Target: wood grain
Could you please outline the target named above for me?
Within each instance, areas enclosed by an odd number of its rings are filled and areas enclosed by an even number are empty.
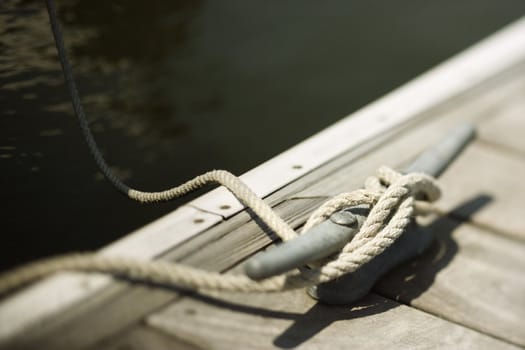
[[[374,290],[384,296],[413,306],[424,311],[501,339],[505,339],[521,346],[525,346],[525,334],[523,326],[525,313],[525,244],[503,236],[482,230],[473,226],[445,218],[438,221],[432,226],[438,237],[431,249],[422,256],[397,268],[380,281]]]
[[[500,109],[493,112],[498,117],[488,120],[480,125],[480,134],[482,139],[495,145],[501,146],[505,147],[508,151],[517,151],[525,156],[525,103],[503,104]],[[521,91],[521,100],[525,99],[525,87]]]
[[[514,347],[461,326],[447,322],[433,316],[375,295],[370,295],[354,306],[328,306],[316,303],[301,290],[281,294],[251,295],[215,295],[215,299],[198,300],[194,299],[186,299],[147,319],[147,324],[177,337],[190,335],[208,344],[208,349],[259,349],[282,348],[318,349],[378,349],[382,348],[395,349],[447,349],[451,348],[472,349],[510,349]]]
[[[385,163],[397,166],[407,163],[425,147],[441,137],[460,120],[489,118],[491,114],[484,113],[492,106],[514,100],[516,88],[525,82],[525,78],[517,79],[514,71],[509,71],[484,87],[457,98],[427,113],[415,122],[405,126],[399,138],[399,130],[386,135],[372,144],[364,145],[330,162],[270,196],[267,200],[277,212],[295,227],[302,224],[310,211],[329,195],[360,187],[364,179],[380,165]],[[57,349],[70,347],[83,348],[93,346],[102,340],[114,337],[122,330],[133,326],[149,313],[177,300],[178,294],[171,290],[156,289],[143,286],[131,286],[124,282],[118,282],[74,308],[68,309],[19,340],[21,345],[38,344]],[[163,259],[174,260],[217,271],[228,269],[252,254],[272,243],[272,237],[253,221],[250,213],[245,211],[215,226],[190,240],[171,248],[167,247]]]
[[[139,325],[124,332],[120,337],[112,339],[110,341],[97,344],[96,349],[99,350],[172,350],[194,350],[209,349],[208,344],[200,340],[195,338],[190,335],[182,334],[182,332],[177,336],[149,327],[143,325]]]
[[[505,343],[377,296],[372,296],[356,309],[315,307],[300,292],[271,298],[259,298],[251,296],[236,296],[237,302],[246,299],[250,310],[256,308],[260,315],[247,315],[228,308],[225,304],[186,299],[179,303],[179,291],[132,285],[121,281],[112,283],[103,290],[24,333],[18,343],[23,349],[37,345],[44,348],[97,348],[97,344],[115,344],[116,348],[145,338],[160,347],[178,343],[169,337],[160,336],[149,328],[142,328],[141,321],[150,313],[149,326],[170,332],[177,339],[185,339],[184,327],[192,325],[198,328],[187,331],[198,339],[205,338],[198,326],[206,327],[213,319],[219,330],[211,334],[212,343],[190,342],[192,346],[217,347],[236,344],[219,320],[231,318],[233,329],[246,330],[247,336],[257,340],[257,329],[248,322],[253,322],[261,328],[260,344],[288,347],[295,345],[321,347],[324,341],[346,349],[349,345],[373,348],[382,346],[423,348],[446,347],[482,348],[509,347]],[[498,111],[513,111],[514,105],[523,104],[522,93],[525,86],[524,65],[515,65],[469,90],[419,111],[410,123],[391,130],[375,140],[361,145],[312,171],[269,196],[267,200],[282,217],[296,227],[302,224],[311,210],[330,195],[360,187],[364,179],[380,165],[387,164],[400,168],[411,160],[425,147],[441,137],[460,120],[481,121],[485,128],[496,122]],[[443,178],[446,194],[441,205],[443,211],[454,210],[455,217],[466,218],[471,213],[457,208],[458,204],[473,197],[491,198],[492,202],[471,215],[474,224],[521,239],[525,228],[519,218],[523,187],[517,174],[523,174],[523,160],[516,152],[511,154],[493,146],[497,135],[484,132],[481,142],[471,147]],[[169,225],[161,228],[150,246],[164,259],[182,262],[216,271],[228,270],[254,253],[272,243],[274,237],[253,221],[249,211],[244,211],[187,240],[170,246],[165,239],[171,232]],[[507,337],[517,344],[523,343],[512,327],[513,317],[523,315],[504,302],[497,304],[510,310],[500,326],[490,330],[466,317],[479,300],[462,295],[459,317],[454,316],[454,304],[445,309],[449,318],[498,337]],[[482,281],[477,286],[486,289],[497,285],[496,291],[509,293],[509,300],[521,306],[516,296],[504,288],[506,278],[516,278],[515,270],[497,280],[495,270],[482,276],[479,269],[472,268],[473,273]],[[477,250],[488,254],[493,265],[523,262],[513,255],[502,257],[503,249],[490,250],[487,243]],[[184,307],[189,303],[211,314],[201,313],[192,321]],[[136,234],[128,243],[140,250],[143,237]],[[303,326],[311,333],[308,344],[304,343]],[[262,309],[272,310],[272,305],[280,308],[277,313],[264,313]],[[511,282],[512,289],[521,290],[522,282]],[[458,272],[449,280],[467,279]],[[480,310],[485,317],[496,309]],[[386,112],[375,119],[390,118]],[[220,219],[212,215],[210,219],[219,223]],[[214,343],[221,338],[226,345]],[[465,259],[461,252],[455,259]],[[193,216],[188,216],[189,223],[193,223]],[[212,311],[221,317],[211,316]],[[32,312],[30,306],[24,312]]]
[[[440,179],[440,183],[443,189],[443,196],[436,205],[444,212],[453,211],[457,217],[464,219],[470,216],[470,220],[478,225],[518,239],[525,240],[525,219],[523,215],[524,211],[525,183],[522,178],[525,173],[525,157],[504,151],[483,143],[477,142],[468,148],[464,153],[443,175]],[[482,195],[490,197],[492,201],[471,216],[462,210],[454,210],[455,206],[469,199]]]

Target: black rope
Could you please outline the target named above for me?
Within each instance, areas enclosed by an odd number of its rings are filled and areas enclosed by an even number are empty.
[[[108,181],[121,193],[128,196],[128,192],[131,188],[121,181],[110,169],[98,147],[91,131],[81,103],[79,95],[67,56],[62,33],[57,17],[56,8],[53,0],[46,0],[46,3],[49,16],[50,22],[62,69],[71,98],[74,111],[78,119],[81,129],[90,151],[99,169]]]

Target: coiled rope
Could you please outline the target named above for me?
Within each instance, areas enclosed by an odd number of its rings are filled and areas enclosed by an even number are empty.
[[[364,189],[338,195],[321,206],[310,216],[303,228],[303,232],[321,222],[340,209],[351,206],[364,205],[371,207],[370,213],[357,234],[338,254],[310,269],[302,268],[289,273],[259,281],[255,281],[243,275],[226,275],[170,262],[141,260],[127,257],[109,256],[91,253],[72,254],[54,257],[31,263],[0,275],[0,295],[54,273],[64,271],[103,272],[133,280],[195,290],[200,289],[253,292],[273,292],[315,285],[333,280],[345,274],[356,270],[384,251],[401,235],[413,216],[428,207],[414,198],[423,196],[428,203],[439,199],[440,191],[433,177],[420,173],[401,174],[387,167],[381,167],[376,176],[366,180]],[[298,234],[248,187],[238,178],[225,170],[213,170],[169,190],[158,192],[143,192],[130,188],[112,173],[97,147],[84,113],[66,54],[53,0],[46,0],[51,24],[62,68],[72,99],[73,106],[89,148],[100,170],[115,188],[130,198],[142,202],[170,201],[211,183],[221,184],[229,190],[246,206],[253,210],[257,216],[284,241],[295,238]]]

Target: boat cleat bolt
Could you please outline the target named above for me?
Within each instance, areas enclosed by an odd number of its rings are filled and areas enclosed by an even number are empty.
[[[343,211],[339,211],[332,214],[329,219],[334,223],[343,226],[352,227],[350,226],[355,226],[357,222],[357,219],[354,214],[349,211],[345,210],[341,210]]]

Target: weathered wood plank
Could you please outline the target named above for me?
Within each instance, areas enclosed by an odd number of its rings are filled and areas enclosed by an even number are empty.
[[[125,332],[125,334],[117,339],[113,339],[108,342],[104,342],[96,345],[95,349],[100,350],[175,350],[192,350],[209,349],[209,345],[192,336],[180,333],[176,336],[167,333],[144,325],[139,325]]]
[[[450,169],[439,179],[443,189],[443,196],[437,204],[438,208],[444,211],[450,211],[459,203],[480,195],[488,196],[493,200],[471,216],[470,220],[477,224],[519,239],[525,240],[525,222],[523,216],[525,185],[521,175],[525,174],[525,156],[507,152],[478,142],[468,148],[456,163],[451,165]],[[454,210],[454,214],[462,218],[466,218],[468,213],[461,210]]]
[[[522,274],[525,269],[525,244],[494,233],[484,231],[473,226],[448,219],[440,219],[432,226],[437,235],[437,240],[427,253],[411,262],[399,266],[379,282],[374,289],[382,295],[412,306],[443,318],[493,336],[500,339],[504,339],[525,347],[525,335],[523,324],[525,317],[525,279]],[[470,202],[470,207],[475,206],[481,199]]]
[[[296,291],[281,294],[229,295],[221,294],[219,299],[208,299],[204,300],[188,299],[173,305],[164,311],[148,317],[147,324],[177,337],[191,337],[207,344],[209,349],[254,349],[287,348],[317,349],[321,348],[340,349],[378,349],[382,348],[397,349],[459,348],[464,349],[509,349],[513,346],[414,309],[374,295],[370,295],[356,305],[339,307],[317,304],[302,291]]]
[[[171,289],[165,289],[142,285],[136,285],[121,281],[115,281],[109,288],[73,308],[66,310],[59,316],[38,325],[29,336],[17,338],[14,342],[2,344],[6,348],[29,348],[37,344],[45,348],[59,349],[80,348],[88,347],[138,322],[146,315],[178,299],[179,295],[178,291]],[[204,246],[182,249],[177,258],[187,264],[191,264],[214,271],[221,271],[229,268],[235,264],[247,254],[255,248],[244,250],[236,247],[234,255],[231,247],[237,244],[242,245],[242,233],[246,227],[241,224],[250,219],[246,217],[239,217],[240,226],[228,235],[226,231],[215,240],[210,240],[208,245],[201,241]],[[307,208],[308,199],[297,200],[297,207],[285,205],[276,208],[278,213],[291,219],[301,212],[293,209],[298,207]],[[254,222],[249,222],[249,227],[260,234],[261,230]],[[260,242],[255,242],[255,247],[259,246]],[[221,253],[214,254],[219,248]],[[214,255],[213,259],[206,258]],[[230,243],[225,245],[222,241]],[[56,336],[58,331],[61,336]]]
[[[54,323],[48,319],[50,315],[59,314],[66,316],[65,309],[73,309],[80,314],[93,305],[85,297],[98,294],[98,298],[110,298],[116,286],[112,285],[113,280],[110,276],[93,274],[67,273],[59,276],[54,276],[37,284],[32,288],[22,291],[6,302],[0,303],[0,343],[15,334],[24,334],[26,329],[32,328],[43,331],[52,327]],[[101,254],[112,254],[137,257],[138,258],[152,258],[173,246],[179,244],[199,230],[199,225],[193,223],[194,218],[198,218],[206,222],[216,223],[222,220],[218,216],[200,211],[190,207],[182,207],[154,222],[138,230],[119,242],[110,245],[102,250]],[[148,240],[141,239],[142,235],[147,232],[155,232],[156,236],[151,234]],[[20,314],[30,309],[31,313]]]
[[[403,138],[392,138],[400,129],[394,130],[371,143],[365,144],[311,172],[299,180],[276,192],[268,199],[282,216],[300,226],[313,205],[319,203],[324,196],[359,187],[363,179],[379,165],[385,163],[396,166],[406,163],[424,147],[438,138],[458,120],[477,120],[490,117],[495,107],[506,103],[524,86],[523,64],[517,64],[520,59],[513,56],[495,55],[489,52],[490,60],[503,60],[503,64],[490,74],[485,69],[474,76],[463,74],[455,77],[465,82],[453,81],[453,85],[470,89],[439,90],[450,98],[445,102],[431,98],[431,103],[427,101],[424,109],[414,94],[403,95],[395,110],[369,108],[367,113],[377,122],[394,118],[400,113],[413,116],[413,122],[403,127],[413,129]],[[58,317],[43,322],[26,337],[28,344],[42,344],[56,347],[85,347],[138,321],[146,314],[174,299],[176,294],[166,291],[149,289],[143,286],[131,288],[124,283],[113,283],[96,295],[88,294],[89,299],[78,302],[74,309],[64,310]],[[135,235],[132,240],[125,240],[109,249],[126,255],[125,243],[140,248],[142,242],[147,243],[150,238],[156,238],[146,256],[158,256],[169,250],[163,257],[217,270],[226,269],[271,242],[271,238],[265,234],[253,223],[245,225],[251,217],[244,212],[179,246],[173,247],[164,240],[172,231],[163,228],[157,232],[149,227],[147,235]],[[445,88],[451,77],[444,73],[437,87]],[[211,225],[221,221],[217,216],[209,214]],[[461,72],[468,72],[468,63],[464,63]],[[231,246],[243,247],[231,254]],[[386,147],[378,148],[387,140],[392,142]],[[193,224],[194,216],[188,216],[188,223]],[[510,49],[514,41],[505,46]]]
[[[509,71],[504,75],[480,89],[469,93],[433,110],[403,133],[404,137],[392,137],[395,133],[380,140],[374,145],[365,145],[338,158],[270,196],[267,200],[275,206],[276,212],[295,226],[299,225],[306,219],[308,212],[321,202],[327,194],[333,194],[360,187],[365,177],[384,163],[395,165],[406,163],[418,154],[421,149],[438,139],[461,119],[468,119],[472,120],[490,117],[486,112],[490,107],[503,103],[515,95],[516,87],[525,82],[525,78],[518,79],[515,71]],[[60,316],[47,321],[43,328],[33,329],[31,335],[22,339],[25,344],[43,344],[55,348],[66,348],[73,344],[78,348],[89,346],[139,321],[143,316],[176,299],[177,294],[166,290],[152,290],[143,286],[129,286],[124,283],[110,285],[109,289],[91,298],[88,303],[89,308],[79,307],[62,312]],[[214,270],[224,270],[271,243],[271,237],[264,233],[256,223],[250,221],[250,214],[243,212],[200,235],[172,249],[162,258],[179,261]],[[388,142],[388,147],[381,147],[384,142]],[[85,333],[86,327],[90,328],[91,332]],[[57,337],[56,332],[60,332],[63,336]],[[238,247],[232,254],[232,247]]]
[[[523,88],[521,94],[521,103],[517,103],[505,105],[502,106],[502,110],[495,111],[497,114],[497,118],[491,118],[480,125],[480,134],[482,139],[495,145],[503,146],[507,148],[507,150],[514,150],[519,152],[523,155],[525,155],[525,88]]]

